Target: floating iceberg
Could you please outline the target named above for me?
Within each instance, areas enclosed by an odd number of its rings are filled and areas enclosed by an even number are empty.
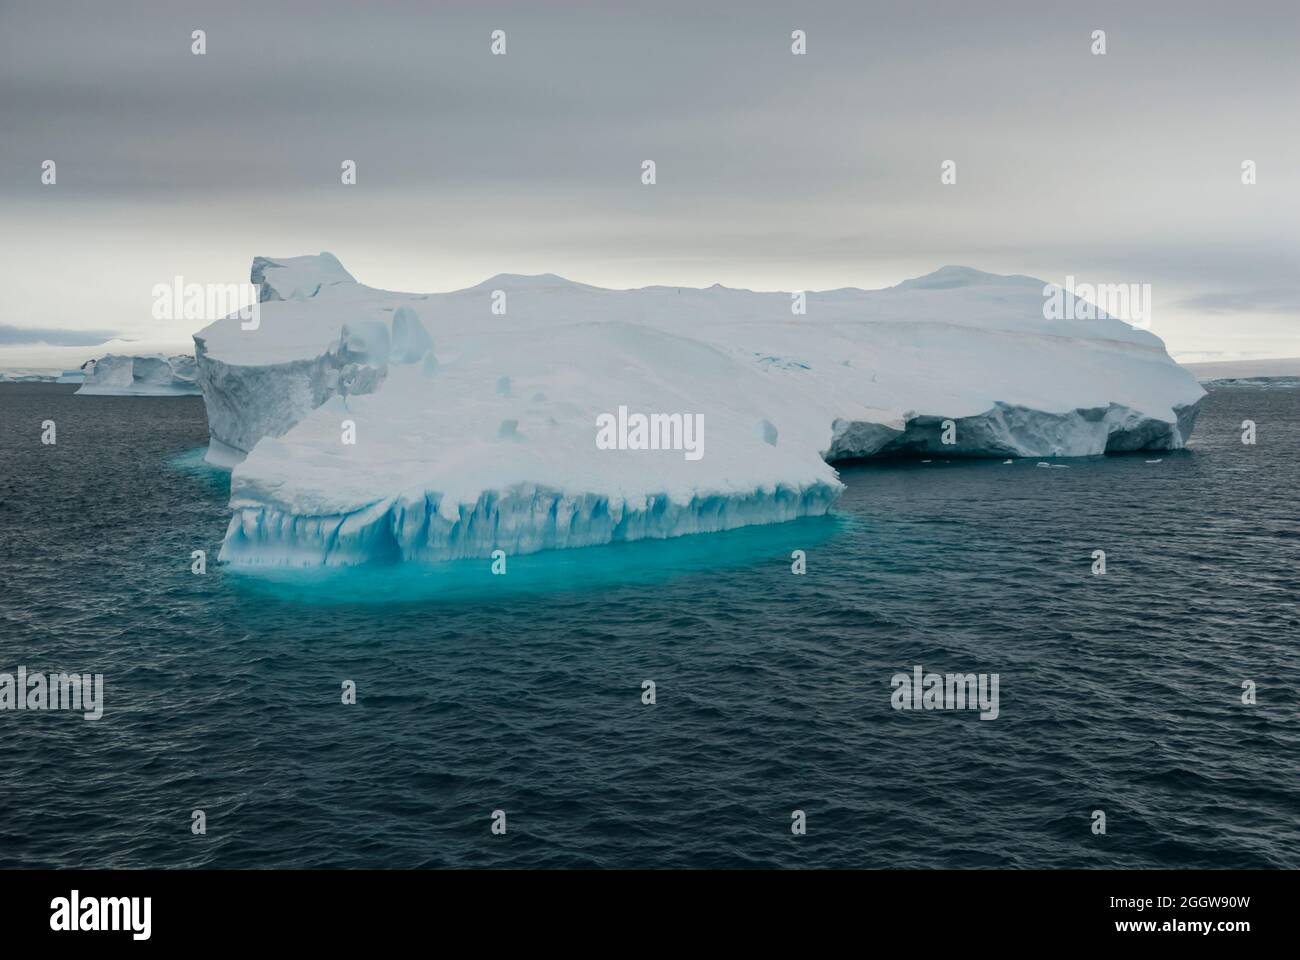
[[[70,372],[64,374],[59,382],[81,382],[82,386],[76,391],[76,395],[109,396],[169,396],[194,395],[202,393],[196,381],[197,370],[195,357],[187,355],[165,356],[128,356],[110,354],[82,365],[80,381],[73,379]]]
[[[606,290],[555,277],[500,275],[463,291],[422,295],[387,292],[359,284],[332,255],[254,261],[253,280],[262,284],[260,323],[253,328],[233,315],[196,333],[197,380],[205,399],[211,439],[208,460],[232,467],[232,517],[220,557],[236,564],[328,565],[404,559],[432,561],[714,531],[826,513],[842,489],[830,460],[891,455],[1057,457],[1182,447],[1191,431],[1203,389],[1168,357],[1159,338],[1114,319],[1044,320],[1042,281],[953,267],[880,291],[845,289],[803,294],[807,313],[794,314],[792,295],[713,287]],[[699,422],[698,457],[674,441]],[[619,441],[601,442],[602,422]]]
[[[0,369],[0,383],[22,383],[61,382],[55,374],[45,370],[19,369]]]

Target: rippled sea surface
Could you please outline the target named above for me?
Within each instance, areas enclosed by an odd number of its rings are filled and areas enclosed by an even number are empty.
[[[201,464],[206,428],[201,399],[73,398],[71,386],[0,384],[0,670],[103,672],[107,709],[99,722],[68,713],[0,711],[0,866],[426,867],[829,867],[1300,867],[1300,390],[1221,387],[1205,400],[1192,451],[1067,461],[890,463],[842,468],[848,488],[834,518],[676,541],[511,558],[504,578],[480,564],[271,579],[235,574],[214,562],[227,519],[228,477]],[[1000,716],[892,710],[890,677],[919,664],[929,671],[998,673]],[[208,550],[207,575],[191,574],[192,550]],[[807,550],[807,575],[791,574],[791,550]],[[1240,423],[1257,421],[1259,444],[1242,445]],[[39,443],[44,419],[57,421],[57,445]],[[806,811],[807,836],[791,835],[792,810]],[[206,811],[207,835],[191,833],[191,811]],[[1091,574],[1093,550],[1106,550],[1107,574]],[[506,811],[506,835],[491,834],[492,811]],[[1092,811],[1106,811],[1106,835],[1092,834]],[[345,680],[356,681],[358,703],[340,703]],[[654,680],[657,703],[642,705],[642,681]],[[1256,684],[1257,705],[1242,704],[1244,680]]]

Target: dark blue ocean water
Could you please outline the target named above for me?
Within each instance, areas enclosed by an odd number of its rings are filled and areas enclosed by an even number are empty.
[[[487,564],[274,580],[237,575],[214,563],[226,522],[227,477],[201,465],[206,426],[200,399],[73,398],[71,386],[0,385],[0,670],[103,672],[107,705],[99,722],[54,712],[0,712],[0,866],[419,867],[423,866],[790,867],[1300,866],[1300,390],[1219,388],[1205,401],[1192,452],[1087,459],[1049,470],[1032,462],[898,462],[843,468],[847,489],[835,518],[713,536],[510,559],[506,577],[491,577]],[[1000,717],[890,709],[890,677],[920,664],[928,670],[1000,674]],[[191,550],[209,550],[207,575],[190,574]],[[1259,444],[1240,443],[1242,419],[1258,421]],[[807,550],[808,574],[790,574],[792,549]],[[40,445],[42,420],[58,422],[58,444]],[[807,811],[807,836],[790,834],[793,809]],[[1091,551],[1106,550],[1108,574],[1091,574]],[[206,811],[208,834],[191,834],[192,810]],[[1258,705],[1241,704],[1242,680],[1256,682]],[[342,681],[357,682],[358,704],[341,704]],[[507,834],[489,832],[495,809],[506,810]],[[644,679],[656,681],[657,704],[641,704]],[[1107,815],[1105,836],[1090,831],[1095,809]]]

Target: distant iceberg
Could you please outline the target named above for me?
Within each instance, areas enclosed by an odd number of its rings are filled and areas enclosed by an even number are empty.
[[[196,381],[196,362],[193,356],[179,355],[126,356],[110,354],[88,362],[81,367],[79,380],[73,379],[71,372],[65,373],[58,382],[81,382],[82,386],[75,393],[79,396],[169,396],[196,395],[202,393]]]
[[[952,266],[881,291],[847,289],[805,293],[806,314],[792,312],[793,295],[713,287],[606,290],[557,277],[501,275],[462,291],[422,295],[387,292],[360,284],[330,255],[254,260],[252,280],[262,284],[260,323],[252,330],[235,315],[195,333],[197,376],[209,417],[209,460],[232,468],[232,518],[220,557],[236,564],[337,565],[379,560],[445,560],[711,531],[826,513],[842,488],[829,461],[891,455],[1063,457],[1185,446],[1204,392],[1193,376],[1172,362],[1158,337],[1108,317],[1092,320],[1044,319],[1042,281]],[[657,416],[662,427],[696,415],[703,427],[702,456],[691,460],[679,450],[600,445],[596,426],[628,411]]]

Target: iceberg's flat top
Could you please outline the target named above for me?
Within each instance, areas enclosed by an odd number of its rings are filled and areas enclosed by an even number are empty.
[[[275,301],[263,304],[260,329],[244,331],[235,315],[213,323],[198,333],[209,355],[229,363],[280,363],[315,357],[349,319],[383,319],[403,304],[415,309],[435,339],[616,320],[647,325],[723,342],[734,341],[734,327],[759,325],[808,331],[832,324],[941,324],[1144,345],[1164,354],[1163,343],[1152,334],[1107,316],[1094,320],[1046,320],[1043,315],[1043,282],[1028,277],[995,275],[953,266],[881,291],[852,288],[807,292],[807,315],[791,314],[791,292],[756,292],[718,286],[703,288],[655,286],[629,290],[609,290],[566,280],[551,274],[532,276],[501,274],[468,289],[444,293],[412,294],[380,290],[356,282],[331,255],[256,260],[253,275],[276,279],[279,270],[258,265],[284,263],[293,280],[277,280]],[[504,314],[490,312],[492,292],[504,291],[508,308]]]

